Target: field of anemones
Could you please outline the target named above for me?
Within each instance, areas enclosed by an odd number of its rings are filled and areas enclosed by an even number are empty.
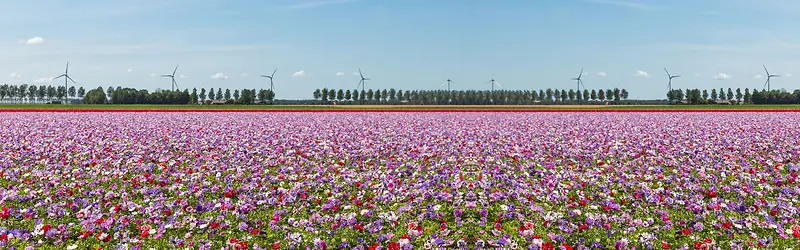
[[[800,246],[800,210],[798,178],[800,155],[800,119],[793,113],[296,113],[274,113],[5,113],[0,121],[0,249],[18,249],[429,249],[433,248],[586,249],[782,249]]]

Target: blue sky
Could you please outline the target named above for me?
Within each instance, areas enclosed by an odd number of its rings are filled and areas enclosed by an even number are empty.
[[[123,1],[7,0],[0,2],[0,26],[4,31],[0,36],[0,63],[5,83],[49,84],[49,79],[62,73],[66,61],[71,61],[70,74],[80,85],[88,88],[118,86],[153,89],[170,87],[169,80],[157,76],[170,73],[177,63],[180,88],[268,88],[268,80],[256,76],[279,68],[275,78],[277,99],[310,98],[314,89],[323,87],[354,89],[359,79],[352,74],[360,67],[371,80],[367,88],[436,89],[449,77],[454,81],[453,89],[489,89],[487,82],[492,76],[506,89],[575,88],[571,79],[584,67],[587,88],[627,88],[633,98],[664,98],[667,80],[663,68],[684,76],[674,81],[675,88],[763,87],[763,63],[774,73],[783,75],[772,80],[773,88],[795,89],[795,78],[800,76],[800,1],[792,0],[418,0],[262,0],[258,1],[156,0]]]

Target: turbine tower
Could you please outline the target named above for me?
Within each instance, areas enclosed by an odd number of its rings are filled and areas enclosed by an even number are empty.
[[[668,88],[671,93],[672,89],[671,84],[673,78],[677,78],[682,76],[678,75],[671,75],[665,67],[664,69],[665,71],[668,76],[669,79]]]
[[[767,76],[767,81],[766,79],[765,86],[767,87],[767,91],[770,91],[770,78],[775,77],[780,77],[780,75],[772,75],[770,74],[765,66],[766,65],[761,65],[763,66]]]
[[[177,82],[175,80],[175,76],[177,69],[179,65],[177,65],[174,70],[172,74],[170,75],[163,75],[160,77],[167,77],[171,78],[172,86],[172,91],[175,91],[175,88],[178,87]]]
[[[273,87],[274,88],[273,82],[273,78],[277,70],[277,68],[273,71],[272,75],[261,75],[261,77],[269,78],[270,80],[270,91],[274,93]]]
[[[493,102],[493,98],[492,96],[494,93],[494,86],[497,85],[498,87],[502,87],[502,85],[501,85],[492,77],[490,81],[488,82],[491,86],[490,98],[490,102],[494,103]]]
[[[450,84],[452,83],[451,79],[448,78],[446,81],[446,82],[441,85],[440,84],[440,88],[444,86],[445,85],[447,85],[447,89],[449,93],[451,91]]]
[[[68,74],[68,70],[69,62],[67,62],[64,74],[62,74],[52,79],[55,80],[59,78],[64,77],[65,81],[65,87],[64,91],[67,91],[68,89],[67,84],[68,86],[68,81],[72,81],[74,84],[75,82]],[[64,104],[68,103],[66,101],[68,94],[65,94],[64,97]],[[26,89],[25,91],[27,91]]]
[[[362,91],[365,91],[365,84],[367,80],[372,80],[369,78],[365,78],[362,73],[359,67],[359,74],[361,78],[358,85],[356,89],[360,86],[362,87]]]
[[[451,79],[448,78],[445,83],[444,82],[441,86],[440,84],[440,88],[446,84],[447,86],[448,102],[449,104],[452,100],[452,98],[450,98],[452,94],[450,86],[452,82]]]
[[[582,85],[585,90],[585,86],[584,86],[581,78],[583,74],[584,69],[582,68],[580,73],[579,74],[577,78],[573,78],[571,79],[577,81],[577,91],[580,92],[580,88]],[[578,98],[579,104],[581,104],[582,100]]]

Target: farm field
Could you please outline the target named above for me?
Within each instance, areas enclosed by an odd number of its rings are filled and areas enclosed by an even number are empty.
[[[800,246],[800,185],[800,121],[794,113],[460,113],[437,112],[423,113],[210,113],[34,113],[0,113],[0,248],[7,249],[186,249],[477,249],[785,249]]]

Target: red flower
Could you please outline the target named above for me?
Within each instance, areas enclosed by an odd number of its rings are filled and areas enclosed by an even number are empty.
[[[683,229],[681,232],[685,235],[687,235],[691,233],[692,232],[688,229]]]
[[[545,250],[554,250],[555,248],[551,242],[546,242],[542,244],[542,249]]]
[[[274,242],[271,246],[271,249],[279,249],[281,246],[279,241]]]
[[[368,249],[371,250],[376,250],[380,245],[377,243],[373,245]]]
[[[573,250],[573,248],[568,245],[569,244],[563,243],[562,242],[562,247],[566,250]]]
[[[250,233],[254,235],[260,234],[258,233],[261,232],[257,229],[253,229]]]
[[[661,249],[668,250],[672,247],[667,243],[662,243],[661,247],[663,248]]]
[[[400,244],[397,242],[390,242],[388,246],[388,250],[399,250],[400,248]]]
[[[140,234],[140,238],[147,238],[145,237],[149,236],[149,231],[145,231]]]
[[[10,213],[10,208],[4,206],[0,212],[0,218],[4,219],[8,218],[11,214]]]

